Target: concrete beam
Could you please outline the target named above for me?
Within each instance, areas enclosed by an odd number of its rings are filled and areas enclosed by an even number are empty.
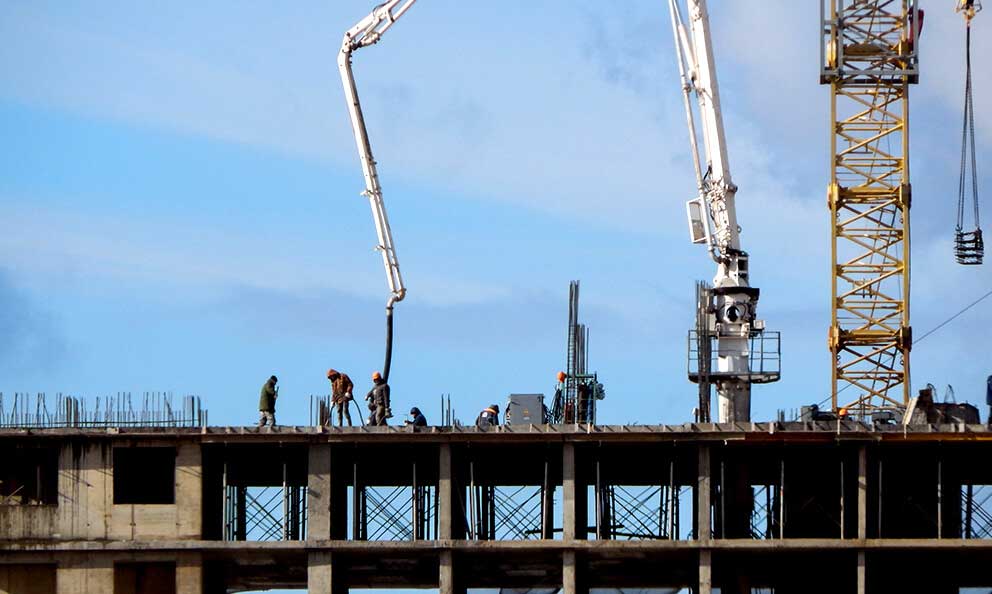
[[[307,540],[326,540],[331,538],[331,446],[327,444],[312,444],[309,446],[308,461],[307,504]]]

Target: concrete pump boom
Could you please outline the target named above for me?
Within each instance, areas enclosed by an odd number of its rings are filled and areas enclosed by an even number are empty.
[[[678,0],[669,0],[670,9],[699,196],[687,203],[691,239],[695,243],[706,244],[712,258],[718,264],[713,286],[707,298],[709,306],[701,308],[702,323],[697,319],[697,326],[708,341],[711,335],[717,342],[717,370],[707,374],[716,386],[720,404],[719,422],[750,421],[750,387],[752,382],[776,381],[779,374],[754,374],[750,368],[751,339],[763,330],[765,324],[755,316],[759,290],[748,285],[748,256],[741,248],[735,205],[736,186],[731,177],[710,33],[706,0],[688,0],[689,31],[683,23]],[[700,126],[706,163],[703,168],[697,138],[697,130]],[[697,106],[699,126],[691,102],[694,95]],[[705,381],[702,374],[698,374],[697,381]]]
[[[396,254],[391,230],[384,204],[376,166],[355,83],[351,62],[353,51],[377,43],[385,33],[417,0],[390,0],[375,7],[372,12],[345,33],[337,60],[351,122],[355,137],[366,186],[362,194],[369,199],[378,239],[376,249],[381,252],[390,294],[386,306],[386,349],[382,377],[388,381],[391,360],[393,327],[392,318],[394,304],[402,300],[406,294]]]

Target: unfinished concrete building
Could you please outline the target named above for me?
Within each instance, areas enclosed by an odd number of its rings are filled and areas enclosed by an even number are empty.
[[[349,588],[438,588],[445,594],[476,588],[560,588],[569,594],[597,588],[680,588],[699,593],[855,593],[920,592],[956,594],[962,586],[989,586],[992,467],[984,461],[992,435],[984,426],[953,425],[870,429],[853,422],[658,426],[514,426],[488,432],[453,428],[362,428],[282,427],[272,431],[246,427],[0,429],[0,591],[17,594],[152,593],[214,594],[268,588],[305,588],[314,593],[342,592]]]

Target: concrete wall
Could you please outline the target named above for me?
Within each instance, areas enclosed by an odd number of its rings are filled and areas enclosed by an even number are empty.
[[[92,556],[82,553],[74,553],[61,556],[57,574],[57,594],[79,594],[112,593],[114,585],[114,573],[113,562],[109,557]]]
[[[0,506],[0,533],[4,538],[19,539],[87,540],[180,539],[200,539],[202,532],[202,515],[201,510],[202,486],[201,450],[199,444],[179,444],[177,450],[175,481],[175,504],[159,505],[113,505],[113,448],[107,441],[65,441],[59,456],[58,483],[58,504],[43,506]],[[143,442],[136,445],[175,445]],[[139,481],[143,478],[136,476],[129,479]]]

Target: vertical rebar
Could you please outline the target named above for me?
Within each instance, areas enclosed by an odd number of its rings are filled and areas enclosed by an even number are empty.
[[[942,459],[938,456],[937,465],[937,494],[937,539],[941,539],[943,535],[943,497],[942,488],[943,484],[942,477]]]
[[[223,465],[222,480],[222,500],[223,504],[222,521],[222,540],[230,540],[229,529],[229,524],[230,518],[229,514],[230,510],[230,497],[228,491],[228,469],[225,450],[225,457]]]
[[[470,489],[469,493],[470,520],[470,539],[475,540],[477,535],[476,530],[476,489],[474,475],[474,460],[472,460],[469,465],[470,475]]]

